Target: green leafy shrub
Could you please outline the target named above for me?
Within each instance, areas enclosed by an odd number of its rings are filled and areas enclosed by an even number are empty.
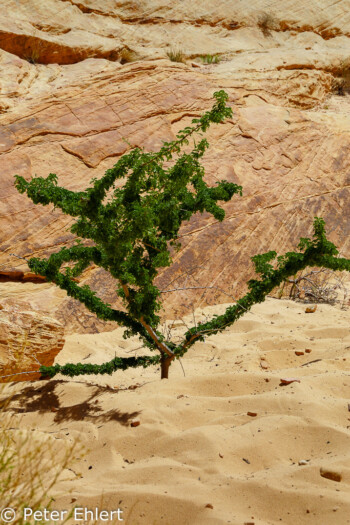
[[[214,55],[206,54],[208,55],[203,55],[200,57],[203,63],[208,64],[216,64],[220,62],[220,59],[218,55]]]
[[[29,181],[16,174],[16,188],[21,193],[25,193],[35,204],[54,205],[66,214],[77,218],[70,231],[77,236],[77,243],[70,248],[63,248],[46,259],[32,258],[28,260],[29,268],[66,291],[68,295],[78,300],[101,319],[113,321],[125,327],[124,338],[137,334],[147,348],[158,351],[157,355],[123,358],[117,357],[101,365],[77,363],[40,368],[42,375],[51,377],[58,373],[72,376],[82,374],[110,374],[115,370],[131,367],[161,364],[161,377],[166,378],[172,360],[182,357],[196,341],[203,341],[206,335],[216,334],[235,322],[256,303],[262,302],[269,293],[287,279],[308,266],[329,268],[335,270],[350,270],[350,260],[335,257],[338,253],[335,247],[325,236],[324,221],[315,217],[313,239],[304,238],[299,241],[299,252],[290,252],[278,257],[274,251],[252,257],[259,278],[248,281],[249,292],[227,309],[225,313],[188,330],[179,344],[165,338],[158,328],[161,320],[157,314],[161,307],[160,290],[153,284],[159,270],[172,264],[171,248],[179,249],[178,235],[182,223],[189,220],[196,213],[208,212],[218,221],[224,220],[225,212],[217,203],[230,201],[235,194],[242,194],[242,187],[226,180],[217,182],[215,187],[209,187],[203,180],[205,173],[200,161],[209,145],[205,137],[195,144],[191,153],[183,153],[181,149],[197,131],[204,133],[212,123],[218,124],[232,116],[232,109],[225,104],[229,96],[222,90],[213,94],[216,100],[213,108],[178,133],[175,141],[164,143],[160,151],[147,153],[142,149],[136,148],[121,157],[115,165],[100,179],[94,179],[85,191],[74,192],[58,186],[57,175],[50,173],[47,178],[37,177]],[[117,310],[102,301],[88,285],[79,286],[75,278],[93,263],[109,272],[118,284],[117,294],[122,298],[126,311]],[[122,187],[114,187],[117,179],[127,179]],[[172,160],[176,154],[177,160],[166,169],[163,164]]]

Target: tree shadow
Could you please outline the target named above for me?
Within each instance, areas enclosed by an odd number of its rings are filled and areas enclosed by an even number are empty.
[[[96,423],[114,421],[124,426],[128,426],[131,420],[139,415],[140,411],[130,412],[122,412],[117,409],[104,412],[99,403],[99,397],[107,392],[111,394],[118,394],[115,390],[107,386],[93,385],[85,384],[91,391],[90,395],[82,402],[68,406],[61,406],[59,397],[56,390],[59,385],[66,383],[66,381],[60,380],[52,380],[42,385],[34,386],[28,386],[16,394],[8,396],[0,401],[0,410],[15,413],[25,413],[36,412],[39,416],[40,414],[55,413],[54,422],[59,423],[66,421],[77,421],[90,420]]]

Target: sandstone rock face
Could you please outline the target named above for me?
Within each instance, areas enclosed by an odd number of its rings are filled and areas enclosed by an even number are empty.
[[[26,381],[40,378],[40,373],[35,372],[41,365],[48,366],[52,365],[57,354],[64,347],[64,330],[62,324],[56,320],[29,309],[30,305],[16,300],[15,303],[8,301],[0,305],[0,382],[19,381]]]
[[[350,186],[350,97],[333,93],[334,78],[344,69],[350,34],[350,13],[347,3],[318,0],[311,6],[297,0],[281,2],[268,8],[264,0],[255,0],[249,4],[210,0],[206,2],[184,0],[171,6],[166,0],[128,1],[50,0],[46,2],[6,0],[6,15],[0,16],[0,59],[3,72],[0,87],[0,108],[1,195],[0,208],[0,272],[29,272],[25,262],[11,257],[11,252],[22,257],[45,256],[74,241],[68,230],[74,220],[49,207],[35,206],[26,196],[17,194],[13,184],[13,174],[47,176],[50,172],[58,174],[59,184],[73,190],[85,189],[93,177],[101,177],[130,147],[123,139],[148,151],[156,149],[212,106],[214,91],[226,89],[235,116],[221,125],[212,126],[207,134],[210,147],[203,160],[207,181],[212,184],[222,178],[243,185],[243,197],[236,196],[225,205],[226,219],[220,224],[208,215],[196,215],[181,231],[182,250],[174,257],[174,266],[160,273],[157,281],[164,294],[164,315],[171,316],[192,307],[237,299],[246,289],[246,281],[254,275],[250,257],[270,249],[281,253],[295,248],[300,237],[310,236],[314,215],[325,218],[329,238],[341,249],[342,256],[350,256],[349,190]],[[13,286],[3,276],[0,293],[29,301],[32,308],[46,312],[63,322],[67,331],[94,331],[109,329],[114,325],[100,322],[83,307],[49,284],[28,282],[23,278]],[[89,283],[105,301],[120,307],[115,295],[115,283],[102,271],[93,267],[83,275],[82,283]],[[166,55],[170,48],[182,49],[186,63],[171,62]],[[204,65],[199,57],[208,53],[220,55],[220,64]],[[167,292],[175,287],[197,287],[189,291]]]

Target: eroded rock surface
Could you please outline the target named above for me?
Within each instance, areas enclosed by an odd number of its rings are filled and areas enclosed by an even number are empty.
[[[203,160],[207,179],[211,184],[222,178],[243,185],[243,197],[236,196],[225,205],[226,219],[220,224],[207,214],[195,216],[181,231],[182,250],[174,257],[174,266],[159,274],[158,283],[163,291],[187,287],[192,290],[164,293],[165,315],[172,316],[191,307],[236,299],[246,290],[246,281],[254,275],[250,256],[271,250],[281,253],[295,248],[300,238],[311,235],[314,215],[325,219],[329,236],[345,256],[350,256],[349,236],[350,138],[350,97],[334,94],[334,82],[347,55],[350,30],[350,16],[345,2],[318,1],[313,8],[299,2],[272,3],[267,11],[266,2],[257,0],[248,6],[241,3],[184,1],[172,5],[162,0],[119,2],[79,0],[41,2],[34,0],[23,3],[7,0],[7,14],[0,21],[0,59],[6,73],[1,77],[0,102],[2,109],[0,135],[2,199],[0,203],[0,270],[29,272],[26,263],[12,257],[11,252],[21,257],[44,256],[72,243],[73,238],[67,230],[74,220],[49,207],[37,206],[14,190],[13,174],[47,176],[50,172],[58,174],[59,184],[73,190],[85,189],[93,177],[101,177],[131,146],[145,147],[146,151],[159,149],[163,141],[173,140],[177,132],[212,106],[214,91],[226,89],[235,116],[221,125],[213,125],[207,134],[210,147]],[[64,322],[67,331],[94,331],[111,328],[110,324],[101,323],[81,306],[51,285],[44,284],[2,282],[0,292],[31,301],[33,308],[42,309]],[[82,281],[90,284],[104,300],[115,305],[115,285],[103,271],[93,268],[84,274]],[[172,48],[182,48],[186,63],[171,62],[166,54]],[[220,64],[204,65],[198,56],[210,53],[220,55]]]
[[[64,345],[64,329],[61,323],[52,318],[33,311],[27,303],[8,300],[0,305],[0,382],[19,381],[26,381],[40,378],[40,373],[36,372],[41,365],[48,366],[52,365],[56,356]]]

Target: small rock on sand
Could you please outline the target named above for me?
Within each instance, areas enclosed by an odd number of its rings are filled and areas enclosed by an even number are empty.
[[[320,470],[320,475],[325,478],[329,479],[333,481],[339,482],[342,480],[342,476],[341,472],[327,468],[323,467],[321,467]]]

